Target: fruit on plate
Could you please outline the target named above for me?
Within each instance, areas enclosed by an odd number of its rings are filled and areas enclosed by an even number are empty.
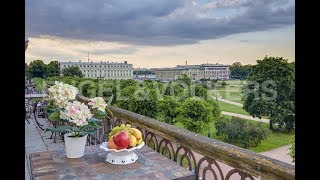
[[[116,146],[118,146],[117,150],[118,148],[118,150],[121,149],[125,149],[129,146],[130,142],[130,138],[127,132],[123,131],[119,131],[118,133],[113,136],[113,140]]]
[[[113,140],[113,135],[110,139],[109,137],[108,144],[108,148],[111,149],[119,149],[119,147],[115,144]]]
[[[142,139],[142,135],[141,131],[135,128],[131,128],[133,132],[133,134],[137,139],[138,141],[141,137]]]
[[[139,145],[143,142],[142,135],[141,131],[136,128],[131,128],[131,125],[129,124],[121,124],[121,125],[114,127],[111,131],[108,136],[108,148],[111,149],[118,149],[116,150],[130,148],[135,147]]]
[[[130,135],[130,144],[129,144],[131,147],[135,147],[137,144],[137,139],[134,135],[130,134],[129,137]]]

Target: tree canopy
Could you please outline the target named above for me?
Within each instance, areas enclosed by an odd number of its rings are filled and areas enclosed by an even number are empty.
[[[254,66],[251,65],[246,65],[242,66],[234,66],[230,67],[230,73],[231,71],[230,78],[233,79],[238,79],[242,80],[247,78],[247,77],[250,73],[252,71],[252,67]]]
[[[79,77],[81,78],[84,77],[84,76],[79,67],[77,66],[72,66],[67,68],[66,68],[62,70],[63,77],[64,76]]]
[[[257,65],[253,67],[253,69],[247,79],[247,84],[245,87],[245,100],[243,108],[252,115],[261,118],[261,116],[266,116],[270,117],[270,129],[274,129],[273,126],[276,122],[278,129],[286,128],[288,130],[293,130],[295,121],[295,81],[294,66],[281,57],[266,57],[262,60],[257,60]]]
[[[46,76],[47,71],[47,67],[46,66],[42,60],[35,60],[30,63],[28,68],[27,69],[28,73],[27,74],[29,79],[36,77],[44,78],[48,76]]]

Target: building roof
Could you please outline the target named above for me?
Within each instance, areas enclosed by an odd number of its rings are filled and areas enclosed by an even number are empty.
[[[206,67],[229,67],[229,65],[220,64],[216,63],[217,64],[202,64],[199,66]]]
[[[88,62],[74,61],[60,61],[60,64],[74,64],[89,65],[98,65],[105,64],[120,65],[131,65],[133,64],[129,64],[124,62],[111,62],[107,61],[106,63],[106,61],[94,62],[90,61],[92,62]]]

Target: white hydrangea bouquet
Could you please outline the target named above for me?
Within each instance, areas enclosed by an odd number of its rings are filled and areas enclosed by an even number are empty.
[[[84,103],[76,100],[76,96],[78,93],[78,89],[71,85],[56,81],[55,84],[48,89],[48,96],[51,103],[44,109],[48,112],[50,121],[59,121],[64,122],[62,126],[56,127],[48,127],[45,131],[67,133],[72,134],[68,137],[80,137],[85,136],[90,133],[94,133],[100,127],[101,119],[105,118],[107,115],[106,111],[107,105],[102,97],[97,97],[90,99],[87,105]]]

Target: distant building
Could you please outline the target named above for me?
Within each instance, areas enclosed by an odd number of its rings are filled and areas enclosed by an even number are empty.
[[[205,68],[204,69],[204,78],[209,79],[215,79],[228,80],[230,77],[230,73],[229,66],[227,65],[220,64],[216,63],[218,64],[201,64],[201,67]]]
[[[60,62],[60,71],[61,73],[63,69],[74,66],[78,66],[86,78],[93,78],[114,79],[132,79],[133,77],[133,66],[132,64],[128,64],[126,60],[122,63],[116,62],[101,62],[103,61],[97,62],[81,62],[81,60],[78,61],[80,62],[70,62],[72,61],[66,62]]]
[[[234,67],[238,67],[242,66],[241,62],[235,62],[231,65]]]
[[[162,80],[170,81],[172,80],[176,80],[180,75],[185,74],[190,78],[193,80],[199,80],[203,78],[211,79],[215,79],[228,80],[230,77],[229,65],[215,64],[202,64],[200,65],[179,65],[175,67],[171,68],[154,68],[153,70],[155,71],[157,79]]]

